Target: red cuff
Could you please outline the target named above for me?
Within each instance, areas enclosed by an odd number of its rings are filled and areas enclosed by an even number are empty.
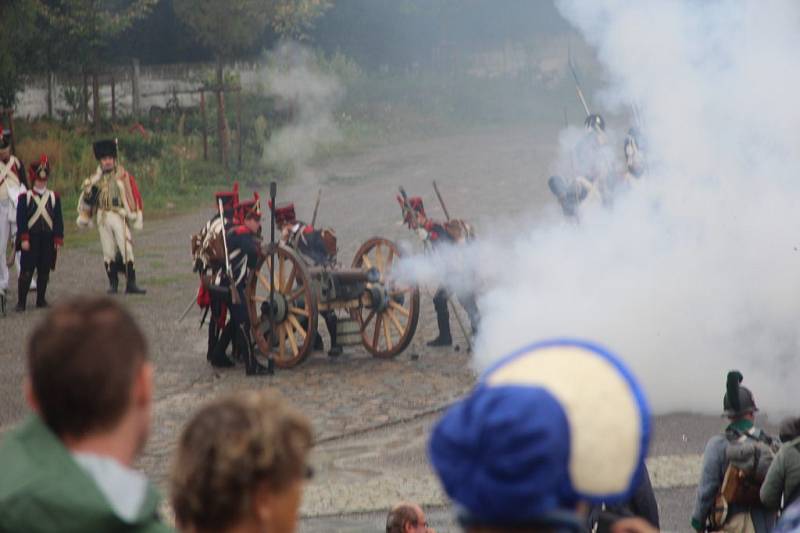
[[[29,233],[25,232],[27,233],[22,233],[20,236],[20,240],[25,242],[29,241]]]
[[[55,245],[59,246],[63,246],[63,238],[60,238],[56,237],[54,241],[55,241]]]

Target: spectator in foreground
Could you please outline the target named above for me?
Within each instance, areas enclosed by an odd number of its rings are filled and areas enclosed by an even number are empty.
[[[171,531],[158,518],[158,495],[144,475],[131,466],[144,447],[150,427],[153,390],[153,368],[147,357],[146,340],[133,318],[122,306],[107,298],[79,298],[55,307],[33,331],[28,344],[28,374],[25,384],[26,396],[33,413],[16,428],[6,435],[0,449],[0,531],[33,533],[106,531],[155,532]]]
[[[767,472],[766,477],[760,489],[760,499],[767,509],[778,510],[781,506],[781,499],[783,499],[783,508],[788,507],[800,498],[800,418],[791,417],[782,421],[779,428],[780,439],[783,444],[777,453]]]
[[[386,533],[434,533],[434,531],[428,527],[427,521],[424,513],[420,506],[414,503],[402,502],[394,506],[389,512],[387,516],[386,527]]]
[[[592,507],[589,514],[589,530],[599,533],[609,533],[613,524],[624,518],[638,517],[644,519],[658,530],[659,524],[659,513],[655,495],[647,468],[644,464],[640,481],[633,492],[632,497],[628,501],[614,505],[599,504]]]
[[[604,501],[611,505],[628,500],[641,476],[649,438],[650,415],[641,389],[618,359],[601,348],[584,342],[559,340],[532,345],[502,360],[483,375],[472,393],[449,409],[434,428],[429,445],[429,455],[434,469],[449,496],[457,504],[459,522],[467,533],[541,532],[585,531],[587,502]],[[645,521],[633,520],[621,521],[624,529],[612,527],[612,531],[654,531]]]
[[[295,531],[304,481],[312,474],[305,461],[312,445],[312,433],[309,421],[273,391],[248,391],[217,400],[200,409],[186,426],[180,438],[171,476],[171,498],[179,529],[192,533],[251,532],[290,533]]]

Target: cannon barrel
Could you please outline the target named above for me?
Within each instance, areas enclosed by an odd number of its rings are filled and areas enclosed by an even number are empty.
[[[312,277],[322,276],[326,276],[334,280],[339,284],[368,283],[374,283],[380,281],[380,274],[374,267],[368,270],[358,269],[346,269],[328,270],[321,268],[308,269]]]

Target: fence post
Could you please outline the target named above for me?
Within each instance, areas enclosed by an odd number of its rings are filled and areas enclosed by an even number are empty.
[[[200,104],[202,119],[203,150],[203,157],[204,161],[208,161],[208,144],[207,121],[207,117],[205,99],[205,91],[202,89],[200,89]]]
[[[54,101],[53,92],[55,83],[54,76],[55,78],[54,71],[48,70],[47,77],[47,112],[48,118],[53,119],[53,113]]]
[[[140,117],[141,105],[140,82],[140,66],[138,58],[134,58],[132,61],[133,66],[132,71],[132,113],[134,117],[138,119]]]
[[[237,134],[238,140],[237,144],[238,154],[237,153],[238,161],[238,169],[242,169],[242,145],[243,141],[242,128],[242,124],[241,87],[239,87],[236,93],[236,100],[237,128]]]
[[[83,120],[84,124],[88,124],[88,102],[89,98],[88,91],[89,93],[88,84],[88,74],[84,69],[83,74],[83,89],[82,102]]]
[[[113,73],[110,80],[111,86],[111,118],[112,124],[116,122],[116,106],[115,83],[115,78]]]

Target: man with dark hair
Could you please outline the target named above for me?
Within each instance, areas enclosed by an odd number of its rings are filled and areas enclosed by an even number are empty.
[[[386,533],[426,533],[432,531],[428,527],[424,512],[418,504],[402,502],[394,506],[389,512],[387,516],[386,529]]]
[[[723,433],[711,437],[705,447],[702,468],[691,523],[694,530],[701,532],[708,530],[709,522],[713,531],[724,531],[730,533],[766,533],[772,530],[775,523],[776,514],[762,506],[759,496],[759,491],[772,458],[773,439],[762,430],[754,425],[755,413],[758,409],[751,391],[741,384],[743,376],[739,371],[733,370],[728,373],[726,381],[726,393],[723,399],[724,416],[730,421]]]
[[[5,435],[0,450],[0,532],[101,531],[164,532],[169,530],[158,518],[158,495],[144,475],[131,467],[145,445],[151,420],[153,389],[153,368],[147,357],[147,345],[143,334],[130,314],[118,304],[108,298],[94,299],[80,298],[55,307],[35,329],[30,338],[28,348],[28,376],[25,384],[26,396],[33,412],[20,426]]]
[[[78,204],[78,227],[88,227],[95,214],[99,232],[105,268],[109,282],[108,294],[118,293],[119,277],[120,272],[126,276],[126,294],[143,294],[147,292],[137,285],[134,264],[133,242],[130,227],[140,231],[143,226],[143,203],[135,178],[117,162],[118,148],[116,139],[96,141],[93,146],[95,156],[99,164],[94,174],[84,181]]]

